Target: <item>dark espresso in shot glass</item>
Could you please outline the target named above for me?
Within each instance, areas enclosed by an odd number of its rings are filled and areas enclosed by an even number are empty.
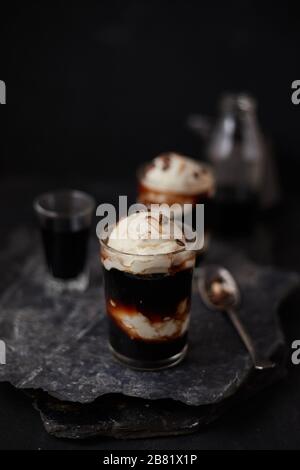
[[[186,249],[183,235],[181,229],[177,227],[174,239],[148,239],[150,230],[159,235],[166,232],[162,218],[153,213],[141,212],[120,221],[111,232],[107,239],[101,240],[101,258],[104,274],[106,306],[108,317],[110,347],[115,356],[121,361],[135,368],[149,370],[164,368],[177,364],[185,356],[187,349],[187,338],[190,314],[191,285],[195,260],[195,252]]]
[[[34,207],[37,214],[41,230],[42,239],[47,267],[49,275],[47,280],[51,285],[60,289],[83,290],[87,287],[88,281],[88,272],[86,264],[89,235],[93,212],[95,205],[93,198],[87,194],[80,191],[70,190],[62,190],[43,194],[36,199],[34,203]]]

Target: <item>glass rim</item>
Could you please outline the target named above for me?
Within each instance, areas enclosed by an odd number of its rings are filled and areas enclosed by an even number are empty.
[[[69,219],[80,217],[83,217],[90,214],[94,210],[96,203],[94,198],[89,194],[85,192],[80,190],[70,189],[58,189],[60,190],[49,191],[42,193],[35,198],[33,202],[33,208],[37,213],[46,217],[58,219],[60,218]],[[43,198],[55,197],[65,195],[71,196],[71,198],[77,198],[86,201],[87,207],[78,210],[73,213],[57,210],[52,209],[48,209],[43,206],[41,202]]]

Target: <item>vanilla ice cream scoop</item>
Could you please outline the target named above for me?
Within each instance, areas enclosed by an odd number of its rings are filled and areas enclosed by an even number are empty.
[[[154,212],[144,211],[142,212],[134,213],[122,219],[115,225],[105,243],[102,243],[102,261],[106,269],[111,269],[113,268],[138,274],[167,272],[172,269],[176,270],[185,269],[194,265],[195,253],[191,250],[186,250],[187,245],[184,232],[181,226],[160,212]]]
[[[169,253],[181,250],[185,245],[185,239],[181,227],[172,221],[164,214],[157,212],[145,212],[132,213],[130,216],[121,220],[112,231],[108,240],[108,246],[124,253],[141,255],[162,254]]]
[[[215,185],[214,177],[210,167],[191,158],[175,153],[170,152],[162,154],[156,157],[150,164],[146,166],[141,182],[141,184],[148,188],[153,190],[171,192],[179,194],[194,195],[204,193],[213,193]]]

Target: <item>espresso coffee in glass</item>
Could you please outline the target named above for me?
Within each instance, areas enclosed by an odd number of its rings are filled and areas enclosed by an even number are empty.
[[[187,249],[180,229],[176,229],[176,239],[158,239],[152,240],[147,238],[150,225],[156,234],[166,233],[161,217],[145,212],[140,212],[120,221],[111,231],[107,238],[101,240],[101,259],[103,267],[106,305],[109,329],[109,345],[114,355],[121,361],[134,368],[149,370],[164,368],[174,365],[181,361],[186,354],[193,269],[195,262],[195,251]],[[124,230],[127,222],[129,230]],[[118,238],[112,238],[116,233]]]
[[[64,190],[41,194],[34,202],[34,208],[36,212],[40,226],[45,258],[48,270],[48,275],[46,281],[49,285],[60,290],[83,290],[87,287],[88,281],[88,270],[86,264],[88,243],[90,231],[90,227],[95,203],[91,196],[80,191],[70,190]]]

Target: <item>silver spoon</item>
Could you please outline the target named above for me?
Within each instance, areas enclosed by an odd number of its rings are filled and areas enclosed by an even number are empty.
[[[255,369],[262,370],[273,368],[276,364],[268,359],[260,358],[252,340],[242,323],[237,313],[237,308],[240,302],[240,293],[236,283],[229,271],[222,267],[212,265],[200,269],[199,272],[198,283],[198,287],[201,297],[204,302],[210,309],[223,311],[227,313],[249,353],[252,359]]]

